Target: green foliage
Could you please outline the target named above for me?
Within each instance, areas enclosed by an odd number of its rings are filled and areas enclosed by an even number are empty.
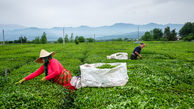
[[[2,79],[0,79],[1,86],[0,89],[0,109],[15,108],[78,108],[92,109],[95,108],[193,108],[193,94],[194,86],[193,88],[194,54],[194,42],[176,42],[154,41],[145,41],[147,46],[141,50],[141,54],[144,58],[141,60],[107,60],[105,56],[118,52],[127,52],[129,55],[138,44],[134,44],[134,42],[114,41],[116,42],[99,42],[87,44],[85,43],[80,43],[78,47],[72,43],[67,43],[64,47],[59,44],[24,44],[26,45],[19,44],[4,46],[0,46],[0,70]],[[56,52],[55,58],[60,61],[63,66],[70,71],[73,76],[77,76],[80,75],[80,71],[79,66],[86,63],[97,63],[101,62],[105,63],[122,62],[127,62],[127,71],[129,78],[128,83],[124,86],[120,87],[100,88],[96,88],[90,87],[79,89],[72,93],[70,93],[63,87],[57,84],[54,84],[49,81],[41,84],[40,79],[45,75],[41,75],[29,81],[27,81],[20,85],[14,85],[14,83],[33,72],[42,65],[33,62],[39,56],[39,52],[43,48],[47,50]],[[6,66],[8,70],[7,82],[3,72]]]
[[[142,37],[141,39],[145,41],[150,41],[154,38],[153,37],[150,32],[145,32],[145,33]]]
[[[171,32],[170,29],[170,27],[166,27],[164,32],[164,36],[165,40],[169,41],[173,41],[177,40],[177,36],[176,38],[177,34],[175,30],[174,28]]]
[[[117,41],[122,41],[122,38],[118,38],[118,39],[115,40]]]
[[[71,32],[70,42],[73,42],[74,40],[73,32],[72,34]]]
[[[170,38],[170,27],[169,26],[165,28],[164,33],[164,38],[168,41]]]
[[[81,37],[78,37],[79,42],[82,43],[80,42],[85,42],[85,38],[83,36],[79,36]]]
[[[176,38],[177,34],[175,30],[174,28],[171,32],[170,37],[170,39],[168,40],[173,41],[177,40],[177,36]]]
[[[87,42],[94,42],[95,41],[94,38],[87,38],[87,40],[86,38]]]
[[[40,43],[42,44],[46,44],[47,43],[47,39],[46,34],[44,31],[42,37],[41,35]]]
[[[33,39],[33,43],[38,44],[40,43],[40,38],[38,37],[36,37],[34,41]]]
[[[79,37],[77,36],[76,35],[75,41],[74,41],[77,46],[79,43],[79,39],[78,41]]]
[[[113,66],[109,64],[104,64],[96,68],[103,69],[110,69],[115,67],[117,66]]]
[[[65,38],[65,43],[68,43],[69,41],[68,35],[66,33]]]
[[[63,38],[61,37],[59,37],[57,41],[59,43],[63,43]]]
[[[153,30],[153,39],[155,40],[159,40],[163,37],[163,33],[161,29],[156,28],[154,29]]]
[[[190,33],[190,34],[182,39],[185,41],[190,41],[194,40],[194,33]]]
[[[18,38],[20,39],[18,40],[20,44],[21,43],[27,43],[27,39],[24,35],[24,37],[22,36]]]
[[[28,41],[27,42],[27,37],[25,36],[20,36],[18,40],[10,41],[6,41],[6,43],[27,43]]]
[[[65,48],[59,44],[44,44],[36,45],[33,44],[29,45],[20,45],[8,46],[0,47],[1,52],[0,53],[0,64],[1,64],[0,68],[3,68],[2,73],[5,67],[9,68],[10,69],[8,73],[8,78],[7,82],[6,79],[3,74],[1,75],[2,79],[0,77],[0,97],[0,107],[1,109],[8,108],[68,108],[73,107],[73,102],[72,102],[75,96],[75,92],[70,92],[66,90],[63,86],[46,81],[45,83],[41,83],[40,80],[45,75],[41,75],[29,81],[27,81],[20,85],[15,85],[14,83],[18,81],[33,72],[41,66],[40,64],[34,63],[34,61],[39,55],[40,50],[43,48],[49,51],[53,51],[57,52],[56,58],[60,61],[63,66],[70,71],[72,75],[78,75],[78,73],[79,67],[75,67],[82,64],[80,60],[79,59],[84,53],[83,49],[85,49],[85,45],[80,45],[81,49],[77,48],[74,44],[69,44],[65,46]],[[13,65],[17,65],[17,67],[13,67]],[[73,54],[78,54],[76,55],[71,55]],[[6,60],[7,61],[2,61],[2,60]],[[24,60],[27,59],[29,60]]]
[[[157,41],[161,40],[164,41],[173,41],[177,40],[176,36],[177,34],[175,30],[175,29],[171,31],[170,32],[170,27],[166,27],[164,31],[164,34],[161,29],[157,28],[154,29],[149,32],[145,32],[145,33],[141,38],[141,40],[148,41],[154,40]]]
[[[123,39],[122,38],[119,38],[115,39],[110,40],[112,41],[123,41]]]
[[[189,34],[194,33],[194,22],[189,22],[185,23],[183,27],[180,29],[179,34],[182,38],[187,37]]]
[[[124,38],[124,41],[129,41],[129,38]]]
[[[157,41],[161,40],[162,41],[173,41],[177,40],[177,34],[174,28],[171,32],[170,29],[170,27],[166,27],[163,34],[162,29],[156,28],[152,30],[149,32],[145,32],[145,33],[141,38],[141,40],[148,41],[154,40]]]
[[[193,93],[192,79],[194,75],[191,73],[194,69],[193,64],[194,60],[192,52],[194,49],[190,49],[190,53],[185,53],[187,49],[191,47],[194,43],[176,42],[144,42],[148,45],[142,51],[143,60],[137,60],[133,61],[129,60],[107,60],[106,56],[116,52],[127,52],[130,54],[137,45],[138,44],[133,44],[134,42],[107,42],[105,43],[91,44],[88,48],[88,55],[84,62],[88,63],[107,62],[105,63],[114,62],[127,62],[127,67],[128,71],[129,79],[128,83],[122,87],[104,88],[82,88],[81,90],[77,90],[77,96],[74,103],[76,107],[81,108],[136,108],[192,108],[192,101],[193,97],[190,97]]]

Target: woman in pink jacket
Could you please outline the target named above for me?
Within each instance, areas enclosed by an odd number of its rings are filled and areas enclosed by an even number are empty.
[[[43,64],[39,69],[27,76],[23,79],[18,82],[16,82],[16,84],[20,84],[24,82],[25,81],[32,79],[38,76],[43,73],[45,73],[45,77],[44,77],[40,80],[43,82],[47,80],[49,80],[53,82],[57,83],[63,86],[68,89],[73,90],[77,89],[73,86],[72,86],[70,82],[72,77],[70,72],[66,69],[63,68],[63,67],[58,60],[52,58],[55,54],[55,52],[52,52],[50,53],[43,49],[42,49],[40,53],[40,57],[34,61],[38,63],[43,63]]]

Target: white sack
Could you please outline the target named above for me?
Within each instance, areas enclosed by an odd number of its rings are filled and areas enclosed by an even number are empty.
[[[82,88],[81,87],[81,78],[78,76],[73,76],[70,82],[71,85],[75,87],[76,87],[76,89]]]
[[[106,59],[114,59],[123,60],[127,60],[128,58],[128,53],[118,52],[120,53],[116,53],[106,57],[108,58]]]
[[[127,68],[126,63],[107,63],[113,66],[117,65],[116,67],[109,69],[102,69],[96,68],[103,65],[106,63],[95,63],[97,64],[85,64],[80,66],[81,72],[81,86],[84,87],[88,87],[86,86],[93,87],[108,87],[119,86],[123,86],[127,83],[129,78],[128,79]]]

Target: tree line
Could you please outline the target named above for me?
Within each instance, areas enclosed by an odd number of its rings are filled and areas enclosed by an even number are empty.
[[[66,43],[72,42],[71,43],[75,42],[77,44],[85,42],[95,42],[95,39],[93,38],[84,38],[84,36],[76,36],[75,39],[73,33],[71,33],[70,39],[66,33],[64,40],[62,37],[59,37],[57,41],[59,43],[63,43],[63,41]]]
[[[77,44],[85,42],[90,42],[88,43],[93,42],[95,42],[95,39],[93,38],[84,38],[84,36],[76,36],[75,39],[73,33],[71,33],[70,39],[66,33],[64,40],[62,37],[60,37],[57,39],[58,40],[53,43],[63,43],[63,41],[66,43],[75,43]],[[35,37],[35,39],[31,41],[27,40],[27,37],[25,36],[20,36],[18,40],[10,41],[6,41],[6,43],[29,43],[40,44],[44,44],[48,43],[47,36],[45,32],[44,31],[41,37],[37,36],[39,37]]]
[[[154,41],[152,40],[157,41],[162,41],[160,40],[165,41],[173,41],[177,40],[177,34],[175,30],[176,29],[170,30],[170,27],[166,27],[164,30],[164,31],[163,33],[162,29],[156,28],[148,32],[144,32],[146,33],[141,37],[142,40],[147,41]]]
[[[180,29],[179,33],[176,32],[175,29],[171,30],[170,27],[166,27],[163,33],[162,29],[158,28],[156,28],[150,31],[145,32],[143,36],[142,35],[141,40],[148,41],[173,41],[177,40],[177,35],[179,34],[180,35],[180,39],[187,41],[191,41],[194,40],[194,22],[186,22],[183,27]],[[73,34],[72,32],[69,38],[67,33],[64,38],[64,39],[61,37],[59,37],[55,43],[64,43],[62,42],[69,43],[75,43],[77,44],[85,42],[95,42],[95,39],[93,38],[84,38],[84,36],[76,36],[75,39]],[[27,40],[27,37],[25,36],[20,36],[18,40],[11,41],[7,41],[4,43],[31,43],[40,44],[44,44],[48,43],[47,38],[47,36],[45,32],[44,31],[41,37],[37,37],[33,40],[31,41]],[[121,38],[119,38],[117,39],[111,39],[111,41],[130,41],[134,39],[125,38],[123,39]]]
[[[75,42],[77,44],[85,42],[95,42],[95,39],[93,38],[84,38],[84,36],[76,36],[75,39],[73,34],[72,32],[70,38],[69,38],[67,33],[64,38],[64,39],[61,37],[58,38],[56,42],[55,40],[55,43],[64,43],[62,42],[67,43],[74,43]],[[40,37],[42,38],[37,37],[32,41],[33,43],[38,44],[43,44],[47,43],[47,39],[45,31],[42,36]]]
[[[26,36],[20,36],[18,40],[10,41],[5,41],[5,43],[29,43],[31,41],[28,41]]]
[[[174,30],[176,29],[170,30],[170,27],[169,26],[165,28],[163,33],[162,29],[156,28],[150,31],[145,32],[145,33],[141,38],[141,40],[148,41],[174,41],[178,39],[177,35],[178,33]],[[188,41],[194,40],[194,23],[188,22],[186,23],[185,23],[183,27],[180,29],[179,34],[181,39]]]

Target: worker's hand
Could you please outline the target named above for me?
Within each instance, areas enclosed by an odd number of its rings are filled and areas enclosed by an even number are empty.
[[[46,80],[44,76],[41,80],[41,82],[45,82]]]
[[[140,56],[140,59],[142,59],[142,56]]]
[[[23,83],[23,82],[27,80],[23,79],[15,83],[16,85],[19,84]]]

